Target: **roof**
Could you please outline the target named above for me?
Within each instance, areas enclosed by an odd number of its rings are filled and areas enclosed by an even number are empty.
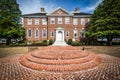
[[[30,14],[25,14],[21,15],[24,17],[29,16],[46,16],[47,13],[32,13]]]
[[[93,15],[89,13],[79,12],[81,13],[72,13],[75,15]]]

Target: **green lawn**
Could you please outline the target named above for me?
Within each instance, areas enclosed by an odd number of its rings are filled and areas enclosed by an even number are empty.
[[[85,50],[87,50],[95,52],[98,54],[106,54],[118,57],[120,58],[120,46],[85,46]],[[28,51],[28,47],[10,47],[6,48],[0,48],[0,58],[12,55],[19,54],[26,54]]]

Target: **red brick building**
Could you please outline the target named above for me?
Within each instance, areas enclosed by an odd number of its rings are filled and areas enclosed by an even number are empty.
[[[72,13],[60,7],[57,8],[51,12],[50,13],[46,13],[44,8],[41,8],[41,11],[39,13],[27,14],[23,15],[23,26],[25,27],[26,33],[26,38],[28,42],[34,42],[32,41],[39,42],[40,42],[44,40],[51,40],[49,39],[56,40],[67,40],[71,38],[76,41],[76,40],[79,41],[80,39],[85,37],[85,30],[87,27],[91,14],[87,13],[80,12],[79,8],[75,8],[75,9]]]

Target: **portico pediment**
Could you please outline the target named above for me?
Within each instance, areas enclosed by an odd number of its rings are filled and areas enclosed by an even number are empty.
[[[60,7],[57,8],[48,14],[49,15],[59,16],[62,15],[60,16],[67,15],[73,15],[71,13],[64,9]]]

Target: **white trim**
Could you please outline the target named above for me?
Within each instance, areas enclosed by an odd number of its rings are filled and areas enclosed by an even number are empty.
[[[58,24],[61,24],[62,24],[62,17],[58,17]],[[60,23],[60,22],[61,22],[61,23]]]
[[[55,37],[54,36],[54,31],[51,31],[50,33],[50,37]],[[53,36],[52,35],[53,32]]]
[[[85,25],[85,18],[81,18],[81,25]]]
[[[73,31],[73,37],[76,38],[78,37],[78,30],[75,28]],[[74,35],[76,32],[77,35],[76,36]]]
[[[47,25],[47,19],[46,18],[42,18],[42,25]]]
[[[47,29],[43,28],[45,29],[42,29],[42,38],[47,38]],[[43,35],[44,30],[46,30],[46,36]]]
[[[50,17],[50,24],[55,24],[55,17]],[[54,23],[51,22],[54,21]]]
[[[30,27],[27,31],[28,37],[28,38],[32,38],[32,31]],[[31,36],[29,36],[29,30],[31,30]]]
[[[35,25],[39,25],[39,18],[36,17],[35,20]]]
[[[37,27],[35,30],[35,38],[39,38],[39,29]],[[36,30],[38,30],[38,36],[36,36]]]
[[[30,17],[28,18],[27,19],[27,23],[28,25],[32,25],[32,18]]]

